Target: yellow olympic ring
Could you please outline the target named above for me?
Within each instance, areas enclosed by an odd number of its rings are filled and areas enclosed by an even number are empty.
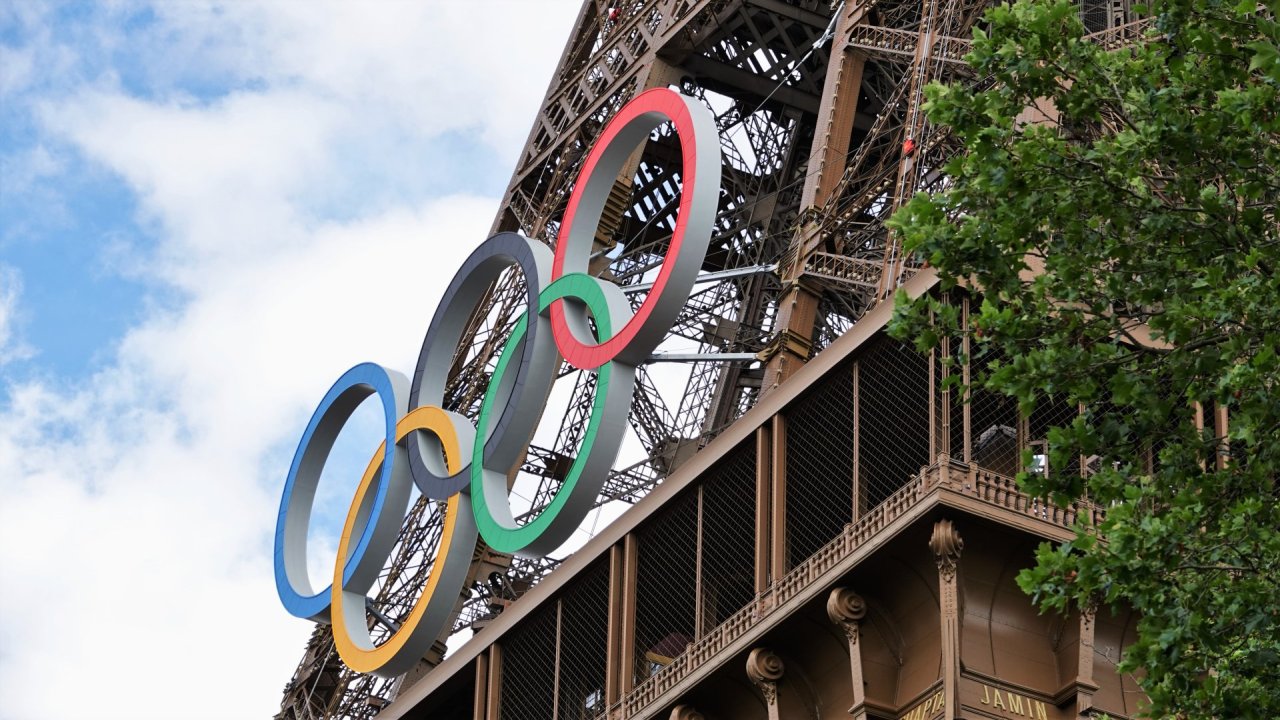
[[[442,576],[450,570],[456,570],[457,558],[465,547],[465,560],[469,563],[477,535],[468,497],[459,493],[449,496],[440,545],[433,568],[424,589],[400,627],[380,645],[375,646],[366,624],[365,599],[366,588],[343,589],[343,562],[336,562],[331,594],[333,637],[339,654],[351,669],[361,673],[400,674],[404,656],[410,658],[410,663],[423,655],[435,638],[438,622],[422,622],[430,609],[445,607],[441,602],[432,603]],[[443,410],[433,406],[423,406],[405,415],[396,425],[395,436],[398,445],[413,431],[426,431],[435,435],[443,446],[449,473],[457,472],[464,458],[452,424]],[[337,558],[346,558],[361,515],[361,506],[368,491],[378,477],[382,464],[384,441],[375,452],[357,488],[343,528],[337,551]],[[416,642],[425,646],[416,652],[402,653],[406,645]],[[445,613],[451,612],[455,598],[448,598]],[[420,627],[429,631],[430,637],[418,631]]]

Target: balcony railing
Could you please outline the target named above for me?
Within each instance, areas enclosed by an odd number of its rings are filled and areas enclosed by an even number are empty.
[[[819,580],[862,546],[937,490],[975,498],[994,507],[1026,516],[1062,529],[1071,529],[1081,517],[1095,524],[1101,519],[1101,511],[1086,503],[1078,503],[1065,508],[1044,502],[1021,491],[1013,478],[972,465],[952,461],[943,456],[938,464],[925,468],[902,487],[856,521],[847,525],[842,532],[707,634],[689,644],[683,653],[655,674],[642,682],[613,707],[611,718],[631,718],[637,716],[735,642],[769,619],[790,601],[802,595],[814,595],[826,589]]]

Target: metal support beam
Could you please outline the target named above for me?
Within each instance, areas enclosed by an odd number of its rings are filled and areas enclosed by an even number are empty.
[[[746,93],[750,94],[756,102],[761,102],[768,98],[782,104],[798,108],[810,113],[817,113],[821,102],[819,97],[787,85],[779,85],[776,80],[758,75],[704,56],[691,55],[683,66],[706,86],[725,95],[736,96]]]
[[[755,265],[700,274],[695,281],[695,285],[702,284],[758,274],[776,272],[778,268],[778,263]],[[654,286],[653,281],[626,286],[621,289],[624,294],[632,294],[649,290]]]
[[[854,9],[851,5],[836,18],[835,39],[828,65],[818,117],[818,127],[809,161],[810,174],[806,178],[800,206],[806,209],[825,204],[843,177],[861,91],[865,57],[851,46],[848,36]],[[810,222],[802,226],[792,244],[796,250],[783,278],[791,284],[779,307],[779,338],[785,339],[772,347],[765,370],[762,394],[766,394],[786,380],[796,369],[807,362],[818,317],[818,308],[821,292],[800,281],[808,261],[804,248],[817,245],[815,236],[821,231],[816,223]]]
[[[650,363],[678,362],[682,363],[695,362],[752,362],[760,359],[755,353],[661,353],[652,355],[645,362]]]
[[[771,448],[771,470],[772,482],[770,490],[770,575],[775,580],[784,576],[788,570],[787,491],[786,456],[787,445],[786,441],[787,425],[785,415],[779,414],[774,417],[772,423]]]
[[[756,448],[755,538],[754,589],[756,593],[762,592],[769,587],[772,580],[770,573],[770,558],[772,478],[772,440],[769,422],[757,429],[755,434]]]

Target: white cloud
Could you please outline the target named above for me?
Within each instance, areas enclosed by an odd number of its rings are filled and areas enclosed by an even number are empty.
[[[513,163],[570,25],[573,9],[541,3],[450,4],[183,3],[157,3],[156,26],[137,39],[109,26],[96,29],[104,48],[134,42],[154,91],[144,97],[125,88],[112,68],[31,100],[50,142],[69,143],[120,178],[137,196],[141,222],[155,242],[130,256],[131,271],[175,292],[181,303],[155,306],[121,339],[111,362],[89,379],[9,382],[0,420],[0,717],[249,717],[273,713],[310,628],[286,615],[274,595],[270,545],[283,470],[305,419],[330,383],[351,364],[369,359],[408,372],[447,278],[486,233],[497,206],[497,198],[398,191],[464,169],[415,167],[415,158],[451,132],[449,142],[473,141]],[[0,278],[0,356],[12,347],[18,284],[6,275]],[[228,77],[238,89],[216,98],[201,98],[184,88],[195,80]],[[41,88],[39,63],[5,75],[6,88]],[[133,5],[108,5],[107,21],[125,16]],[[32,51],[62,56],[67,47]]]
[[[414,2],[354,3],[350,2],[260,3],[189,2],[160,4],[156,10],[186,48],[206,48],[198,63],[193,57],[177,63],[184,71],[209,60],[242,78],[312,88],[325,95],[359,100],[358,107],[386,110],[427,134],[460,127],[480,128],[484,139],[503,151],[516,151],[528,132],[531,116],[521,109],[534,107],[545,91],[545,82],[565,40],[577,3],[503,1],[482,3]],[[547,68],[535,82],[526,71],[534,68]],[[455,82],[462,78],[484,78],[481,83]]]
[[[31,53],[0,46],[0,97],[16,93],[28,83],[34,68],[34,58]]]
[[[0,367],[13,360],[31,357],[32,349],[21,341],[18,331],[19,309],[18,303],[22,292],[22,275],[14,268],[0,265]]]
[[[258,253],[307,243],[306,208],[295,199],[306,191],[333,181],[328,179],[342,172],[329,148],[345,140],[334,116],[340,111],[336,102],[293,90],[264,93],[237,93],[211,106],[148,102],[113,92],[93,90],[44,109],[47,126],[71,140],[90,157],[117,172],[140,197],[142,209],[160,228],[161,241],[155,254],[145,258],[150,270],[183,289],[195,289],[226,263],[240,263]]]

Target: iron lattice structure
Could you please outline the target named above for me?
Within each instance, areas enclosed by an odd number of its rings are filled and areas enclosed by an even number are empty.
[[[818,353],[919,268],[884,227],[886,218],[917,191],[935,192],[948,182],[940,169],[960,147],[920,112],[924,86],[935,79],[980,83],[962,60],[986,0],[871,0],[833,4],[823,0],[586,0],[494,221],[493,231],[517,231],[553,245],[580,164],[605,123],[626,101],[649,87],[674,87],[707,103],[717,117],[724,162],[716,230],[696,290],[663,346],[664,360],[683,360],[674,373],[641,367],[630,417],[635,448],[612,473],[596,505],[633,503],[814,354]],[[667,249],[681,186],[679,140],[669,128],[659,128],[616,181],[597,233],[592,271],[621,285],[638,307]],[[317,626],[288,685],[277,718],[369,718],[445,656],[445,637],[409,675],[391,680],[352,673],[337,657],[328,626]],[[474,419],[494,361],[526,298],[521,277],[512,271],[492,286],[455,358],[446,404]],[[567,409],[558,427],[540,430],[523,465],[512,473],[514,489],[534,514],[551,498],[579,444],[593,395],[594,375],[565,369],[556,385]],[[427,578],[442,529],[437,503],[419,499],[405,521],[396,550],[369,605],[369,627],[386,635],[408,611]],[[476,552],[467,593],[459,599],[453,634],[478,629],[559,564],[555,556],[534,560],[499,555],[481,546]],[[1126,0],[1086,0],[1081,16],[1100,42],[1119,42],[1137,34]],[[678,395],[661,391],[674,383],[685,385]]]

